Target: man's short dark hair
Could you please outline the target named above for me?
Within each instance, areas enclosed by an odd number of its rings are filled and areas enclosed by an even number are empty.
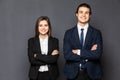
[[[86,3],[83,3],[79,5],[76,10],[76,12],[77,14],[80,7],[85,7],[89,8],[90,12],[90,16],[92,13],[90,5]]]

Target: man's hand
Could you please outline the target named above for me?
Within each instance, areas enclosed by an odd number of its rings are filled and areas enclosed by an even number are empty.
[[[57,50],[53,50],[52,54],[50,55],[56,55],[60,52]]]
[[[93,51],[97,49],[97,44],[94,44],[91,49]]]
[[[76,54],[78,53],[78,49],[76,49],[72,50],[73,53]]]

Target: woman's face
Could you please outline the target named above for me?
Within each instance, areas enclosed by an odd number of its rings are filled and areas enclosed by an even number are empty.
[[[38,23],[38,28],[40,35],[49,35],[47,34],[49,30],[49,26],[47,21],[45,20],[43,20]]]

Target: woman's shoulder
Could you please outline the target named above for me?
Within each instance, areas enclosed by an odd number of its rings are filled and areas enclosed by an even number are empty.
[[[51,36],[48,38],[52,40],[58,41],[58,38]]]
[[[32,37],[27,40],[29,41],[33,41],[37,39],[39,37]]]

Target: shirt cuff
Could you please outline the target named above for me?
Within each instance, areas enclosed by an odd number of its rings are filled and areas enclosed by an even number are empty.
[[[81,54],[81,50],[79,48],[77,55],[80,55]]]

